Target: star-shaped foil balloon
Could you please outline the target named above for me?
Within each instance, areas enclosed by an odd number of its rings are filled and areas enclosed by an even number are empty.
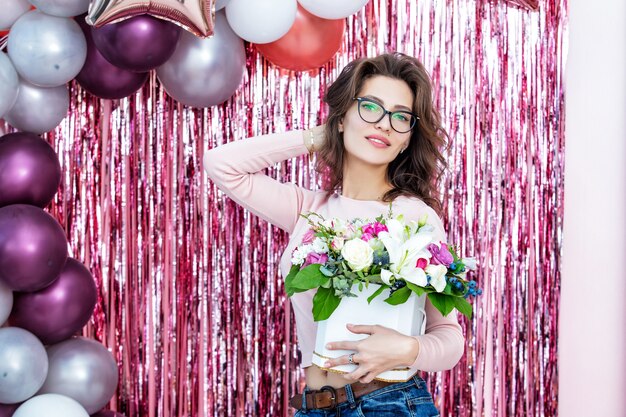
[[[91,5],[86,19],[89,24],[98,27],[110,23],[118,22],[142,14],[148,14],[158,18],[170,21],[178,25],[199,37],[208,37],[213,34],[215,9],[214,0],[94,0]]]
[[[521,7],[533,10],[539,10],[539,0],[505,0],[507,3]]]

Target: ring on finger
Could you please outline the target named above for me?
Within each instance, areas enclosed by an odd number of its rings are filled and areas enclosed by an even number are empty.
[[[358,364],[354,361],[354,357],[355,353],[351,353],[348,357],[348,364]]]

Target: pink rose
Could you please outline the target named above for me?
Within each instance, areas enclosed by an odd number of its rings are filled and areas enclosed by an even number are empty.
[[[454,259],[447,246],[444,242],[440,242],[441,246],[440,248],[435,244],[428,245],[428,249],[433,256],[432,256],[431,260],[431,264],[436,265],[442,264],[447,267],[452,263]]]
[[[375,223],[370,223],[363,226],[362,230],[364,234],[366,233],[372,235],[373,237],[377,237],[380,232],[384,231],[388,231],[387,226],[378,222],[373,222]]]
[[[312,229],[308,229],[305,233],[302,239],[302,244],[307,244],[312,243],[315,238],[315,233]]]
[[[377,235],[381,232],[386,231],[384,232],[388,232],[388,230],[387,226],[381,223],[377,222],[374,225],[374,227],[376,235]]]
[[[368,233],[363,233],[361,237],[361,240],[366,241],[366,242],[372,239],[373,238],[372,234]]]
[[[427,259],[423,258],[419,258],[416,263],[416,267],[421,269],[425,269],[429,264],[429,262]]]
[[[326,263],[328,259],[328,255],[324,253],[320,254],[318,253],[312,252],[307,255],[307,256],[302,268],[312,264],[320,264],[322,265]]]

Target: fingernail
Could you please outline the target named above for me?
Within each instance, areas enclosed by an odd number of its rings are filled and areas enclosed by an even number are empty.
[[[324,367],[330,367],[330,361],[329,363],[328,361],[324,363]]]
[[[332,347],[332,346],[329,342],[326,346],[327,349],[331,349]]]

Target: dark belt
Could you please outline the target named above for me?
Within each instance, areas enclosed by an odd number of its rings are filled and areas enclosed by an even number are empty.
[[[340,404],[349,400],[348,399],[345,388],[334,388],[326,385],[319,390],[311,390],[306,393],[306,409],[322,409],[333,410]],[[358,382],[350,384],[353,394],[354,400],[374,391],[395,383],[375,380],[366,384]],[[289,402],[290,406],[296,409],[301,409],[303,404],[302,398],[302,394],[297,394],[292,396]]]

